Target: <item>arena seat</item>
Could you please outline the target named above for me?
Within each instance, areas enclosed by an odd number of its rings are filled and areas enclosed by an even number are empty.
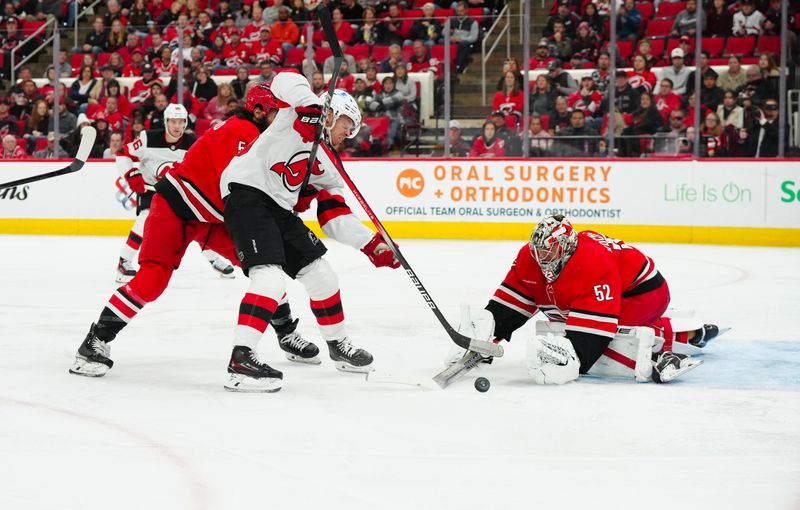
[[[661,1],[655,14],[655,19],[668,19],[673,20],[677,14],[685,9],[686,3],[684,2],[673,2]],[[641,11],[641,6],[636,7]]]
[[[103,52],[98,54],[97,53],[96,64],[95,68],[99,69],[100,67],[109,63],[111,54],[110,52]]]
[[[633,53],[634,41],[618,41],[617,46],[619,53],[620,57],[625,61],[629,60]]]
[[[373,62],[379,63],[388,56],[389,52],[388,46],[372,46],[372,54],[371,58]]]
[[[352,56],[356,62],[365,58],[369,58],[369,45],[365,44],[359,44],[350,46],[345,49],[344,52]]]
[[[680,40],[677,38],[668,38],[667,42],[665,55],[668,62],[670,57],[670,56],[673,49],[677,48],[680,44]],[[694,41],[692,38],[690,45],[690,52],[693,52],[694,48]]]
[[[649,38],[660,38],[667,37],[670,33],[672,29],[674,22],[673,20],[651,20],[647,25],[645,35]]]
[[[93,116],[99,111],[103,110],[103,105],[99,104],[87,104],[86,116],[90,119],[93,119]]]
[[[322,65],[328,57],[332,56],[332,49],[324,47],[318,47],[320,48],[315,48],[315,52],[314,59],[315,62]]]
[[[729,37],[725,47],[724,56],[736,55],[737,56],[747,56],[752,55],[755,48],[755,37]]]
[[[757,47],[756,53],[760,54],[764,53],[776,56],[780,54],[781,44],[780,36],[773,36],[763,35],[759,37]]]
[[[653,4],[649,3],[637,3],[636,8],[640,12],[642,16],[642,20],[646,22],[653,18],[654,11],[655,9]]]
[[[704,37],[701,41],[701,48],[710,52],[711,56],[714,57],[720,56],[724,50],[725,42],[724,38],[708,38]]]
[[[195,128],[195,132],[198,137],[202,135],[206,131],[210,128],[211,124],[211,120],[203,118],[198,118],[196,122]]]
[[[214,76],[235,76],[236,72],[236,68],[234,67],[221,67],[214,70],[213,73]]]
[[[45,137],[38,137],[35,143],[34,152],[41,151],[47,148],[48,142],[47,138]]]
[[[660,59],[663,55],[665,50],[665,39],[657,38],[659,39],[649,39],[651,46],[651,53]]]
[[[284,64],[287,66],[293,66],[301,64],[305,56],[306,48],[291,48],[287,51]]]
[[[445,45],[433,45],[431,48],[431,57],[439,60],[444,62],[445,50]],[[450,44],[450,61],[451,65],[455,62],[457,47],[458,46],[454,44]]]

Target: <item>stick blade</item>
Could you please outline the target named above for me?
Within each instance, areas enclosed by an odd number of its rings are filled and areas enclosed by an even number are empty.
[[[87,161],[91,152],[91,150],[94,145],[96,137],[96,131],[94,127],[90,126],[86,126],[81,129],[81,139],[77,153],[75,157],[76,160],[80,161],[81,165]]]

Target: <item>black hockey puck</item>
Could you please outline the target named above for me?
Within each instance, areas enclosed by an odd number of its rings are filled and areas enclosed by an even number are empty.
[[[478,377],[475,381],[474,386],[477,391],[481,392],[485,392],[489,390],[490,386],[490,382],[487,378],[483,377]]]

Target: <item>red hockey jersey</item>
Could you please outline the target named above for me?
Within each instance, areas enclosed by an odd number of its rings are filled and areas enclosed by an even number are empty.
[[[544,277],[527,244],[521,248],[507,275],[494,294],[487,308],[493,313],[496,322],[495,335],[499,338],[510,339],[512,332],[520,327],[540,309],[551,321],[566,322],[567,337],[572,332],[594,335],[610,340],[616,334],[622,298],[648,292],[665,283],[652,260],[637,249],[620,241],[592,231],[583,231],[578,234],[578,244],[575,252],[565,265],[558,279],[551,284]],[[639,324],[624,324],[629,327]]]
[[[234,156],[260,134],[258,128],[250,122],[236,117],[231,117],[224,122],[207,131],[194,143],[180,163],[176,163],[159,182],[156,190],[163,195],[178,216],[184,219],[213,223],[222,223],[224,206],[220,194],[220,176]]]

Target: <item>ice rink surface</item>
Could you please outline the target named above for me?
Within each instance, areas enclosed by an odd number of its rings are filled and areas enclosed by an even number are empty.
[[[270,330],[261,345],[262,357],[284,373],[284,388],[276,394],[232,394],[222,390],[238,303],[248,282],[237,269],[236,280],[218,280],[196,246],[191,248],[165,295],[146,309],[112,344],[113,371],[99,380],[68,375],[74,352],[116,285],[113,274],[122,238],[0,237],[0,509],[195,509],[271,508],[290,509],[630,509],[799,509],[800,499],[800,249],[670,245],[637,245],[652,257],[670,284],[674,307],[735,329],[707,346],[704,365],[669,386],[588,378],[562,387],[536,387],[528,382],[524,364],[525,338],[532,330],[532,322],[516,334],[504,357],[477,371],[493,382],[488,394],[474,391],[474,373],[444,391],[366,382],[363,376],[336,372],[326,357],[321,366],[301,366],[285,360]],[[330,241],[329,259],[338,271],[351,339],[375,354],[376,367],[428,378],[439,372],[451,343],[403,272],[373,269],[364,255]],[[483,306],[505,274],[520,242],[401,241],[402,249],[432,295],[455,324],[460,302]],[[323,348],[302,287],[291,281],[288,293],[303,334]]]

